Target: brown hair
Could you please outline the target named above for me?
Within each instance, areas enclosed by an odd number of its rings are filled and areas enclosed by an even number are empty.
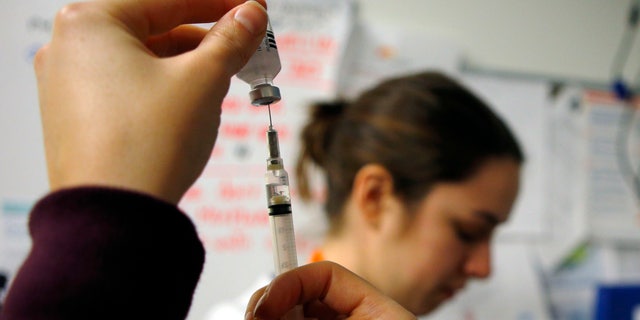
[[[491,157],[508,156],[521,163],[525,158],[514,136],[506,125],[486,104],[464,87],[442,74],[434,72],[424,72],[387,80],[365,92],[352,103],[340,101],[312,105],[311,118],[301,132],[302,148],[296,168],[298,186],[303,199],[309,199],[308,166],[314,163],[326,172],[327,196],[325,207],[333,231],[338,226],[343,205],[350,194],[354,178],[359,169],[370,162],[384,166],[393,176],[395,193],[410,205],[423,197],[435,183],[462,181],[471,176],[481,163]]]

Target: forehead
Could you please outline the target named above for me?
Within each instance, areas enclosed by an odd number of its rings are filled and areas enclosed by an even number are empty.
[[[465,181],[452,183],[442,183],[435,185],[428,198],[431,205],[438,206],[440,210],[450,211],[456,214],[487,213],[492,215],[498,221],[503,222],[507,219],[518,193],[520,174],[520,165],[514,160],[510,158],[491,158],[483,163],[474,174]]]

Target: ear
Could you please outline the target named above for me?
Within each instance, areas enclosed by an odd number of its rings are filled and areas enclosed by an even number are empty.
[[[375,164],[368,164],[361,168],[356,174],[352,189],[352,197],[355,205],[360,213],[366,224],[376,229],[380,228],[383,218],[383,214],[385,206],[385,202],[388,198],[393,196],[393,180],[389,171],[381,165]]]

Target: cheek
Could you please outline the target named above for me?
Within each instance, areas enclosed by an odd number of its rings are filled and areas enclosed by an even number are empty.
[[[461,268],[465,253],[465,246],[458,238],[453,229],[449,226],[432,223],[424,225],[412,238],[407,245],[411,247],[409,259],[413,260],[411,273],[414,275],[415,280],[423,279],[421,282],[429,282],[424,279],[434,279],[432,282],[445,281],[452,275],[456,274]]]
[[[460,277],[464,252],[464,246],[456,237],[455,232],[449,231],[446,226],[440,226],[436,228],[424,228],[420,232],[410,233],[411,237],[406,238],[406,242],[398,245],[395,249],[400,249],[402,257],[398,257],[394,264],[397,278],[394,284],[397,290],[402,287],[401,291],[396,291],[393,297],[414,312],[423,313],[434,308],[442,302],[444,298],[443,288],[450,286],[453,281]]]

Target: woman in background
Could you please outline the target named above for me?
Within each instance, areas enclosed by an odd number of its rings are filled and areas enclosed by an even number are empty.
[[[490,271],[490,241],[496,226],[507,220],[519,189],[519,178],[523,155],[515,138],[506,125],[486,104],[453,80],[439,73],[425,72],[387,80],[365,92],[353,102],[320,103],[312,107],[310,118],[301,133],[302,147],[296,170],[299,191],[304,200],[312,199],[308,170],[315,166],[325,172],[326,196],[324,202],[329,228],[323,243],[312,255],[312,262],[327,260],[335,262],[367,280],[374,286],[416,315],[426,315],[461,290],[469,279],[489,277]],[[241,319],[252,289],[233,301],[216,305],[209,313],[207,320]],[[261,281],[265,283],[269,278],[265,276]]]
[[[518,192],[520,169],[524,156],[515,138],[506,125],[486,104],[453,80],[439,73],[427,72],[387,80],[365,92],[352,103],[342,102],[325,103],[314,106],[311,118],[302,131],[302,149],[297,168],[298,183],[302,197],[310,200],[309,166],[319,167],[325,174],[326,196],[324,203],[329,225],[323,244],[313,254],[312,261],[329,260],[340,264],[362,277],[416,315],[428,314],[461,290],[470,279],[488,277],[491,271],[490,244],[495,227],[507,220]]]

